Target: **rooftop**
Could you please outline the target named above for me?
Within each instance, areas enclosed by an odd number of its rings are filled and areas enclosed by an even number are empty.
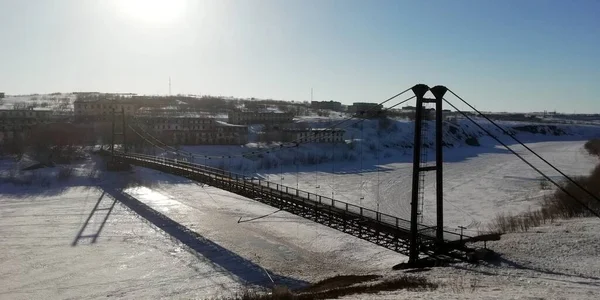
[[[272,108],[265,108],[267,109],[251,110],[243,109],[239,111],[235,111],[235,113],[264,113],[281,114],[285,114],[287,113],[279,110],[280,109]],[[293,113],[289,113],[287,114],[291,114]]]
[[[246,128],[248,127],[245,125],[240,125],[232,124],[222,121],[215,121],[216,123],[217,124],[221,126],[233,127]]]
[[[137,116],[141,118],[188,118],[209,119],[214,119],[215,117],[207,113],[201,112],[196,112],[174,111],[151,111],[147,112],[138,113]]]
[[[0,111],[6,112],[4,111],[24,112],[33,111],[47,112],[51,112],[53,111],[52,108],[48,107],[36,107],[34,108],[15,109],[5,108],[0,108]]]
[[[339,128],[286,128],[288,129],[283,129],[283,131],[292,132],[311,132],[315,131],[330,132],[343,132],[346,130]]]

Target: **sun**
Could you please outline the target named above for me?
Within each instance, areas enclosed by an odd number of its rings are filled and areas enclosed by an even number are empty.
[[[127,17],[139,22],[154,24],[162,24],[175,22],[178,19],[183,17],[187,4],[187,0],[119,0],[116,2],[117,6],[117,10]]]

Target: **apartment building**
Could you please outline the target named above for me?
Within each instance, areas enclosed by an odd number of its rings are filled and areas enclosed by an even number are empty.
[[[258,124],[274,124],[291,123],[293,122],[294,114],[292,113],[276,112],[268,111],[263,112],[251,111],[236,111],[228,113],[228,123],[233,124],[249,125]]]
[[[44,124],[50,122],[53,113],[51,110],[41,109],[24,109],[22,110],[0,110],[0,141],[13,138],[15,134],[20,134],[22,137],[28,134],[33,127],[39,124]]]
[[[7,131],[19,131],[28,129],[37,124],[41,123],[45,123],[49,122],[52,112],[51,110],[31,109],[24,110],[0,110],[0,131],[6,132]]]
[[[334,101],[311,101],[310,107],[313,109],[320,109],[338,111],[342,111],[342,105],[340,102]]]
[[[248,143],[248,126],[230,124],[225,122],[215,120],[213,117],[202,114],[189,113],[155,115],[145,114],[137,116],[132,120],[144,128],[147,132],[160,139],[162,142],[173,145],[239,145]]]
[[[341,143],[345,141],[344,136],[345,130],[337,128],[294,128],[290,129],[283,129],[283,141],[286,142],[311,143]]]
[[[101,95],[94,96],[78,97],[78,99],[74,101],[74,112],[76,120],[80,121],[84,120],[99,121],[108,121],[112,120],[113,111],[119,114],[123,111],[125,114],[130,116],[136,113],[137,105],[132,99],[131,97],[112,97]]]
[[[351,106],[348,107],[348,112],[360,116],[368,117],[375,116],[379,115],[382,111],[383,107],[382,105],[375,103],[354,102]]]

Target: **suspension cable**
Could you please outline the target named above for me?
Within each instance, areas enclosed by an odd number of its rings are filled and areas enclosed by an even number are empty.
[[[168,145],[159,139],[155,137],[147,131],[141,126],[137,122],[137,117],[134,116],[133,119],[135,121],[135,125],[143,132],[149,136],[154,140],[158,142],[168,148],[173,149],[171,150],[177,152],[177,149],[169,145]],[[132,126],[130,125],[129,125],[130,127]]]
[[[364,198],[364,178],[362,173],[363,171],[363,159],[364,131],[364,122],[360,124],[361,128],[360,152],[360,165],[359,176],[361,179],[361,183],[360,187],[361,191],[359,202],[360,204]]]
[[[559,184],[549,177],[536,167],[534,166],[519,154],[512,149],[504,143],[498,138],[492,134],[482,126],[476,122],[464,112],[460,110],[445,98],[443,100],[466,118],[476,125],[480,129],[499,143],[530,167],[558,188],[564,193],[569,196],[584,207],[587,210],[600,219],[600,214],[596,212],[584,203],[578,199]]]
[[[275,146],[259,151],[234,155],[236,157],[244,157],[255,156],[268,153],[272,151],[276,151],[277,149],[288,148],[291,146],[285,146],[286,143],[279,143]],[[305,143],[309,143],[315,140],[333,135],[334,131],[324,135],[323,135],[318,132],[314,132],[311,137],[305,138],[299,138],[293,141],[287,143],[287,144],[300,142]],[[390,110],[411,100],[417,96],[413,96],[396,104],[382,110],[378,108],[373,108],[365,111],[367,116],[385,112]],[[337,127],[358,117],[354,115],[323,129],[332,129]],[[382,102],[378,103],[378,106],[386,103],[402,95],[411,89],[411,87],[387,99]],[[347,128],[352,125],[357,123],[362,122],[367,118],[365,117],[345,127]],[[175,152],[185,152],[174,148],[165,144],[161,140],[159,142],[170,148],[175,149]],[[197,156],[192,153],[187,152],[191,156]],[[221,156],[212,156],[210,157],[221,158]],[[200,156],[210,156],[208,155],[197,155]]]
[[[380,172],[381,164],[380,160],[381,150],[381,129],[378,125],[377,154],[377,164],[376,169],[377,167],[376,173],[377,171],[377,191],[376,195],[377,201],[377,210],[376,210],[379,214],[380,198]]]
[[[538,154],[527,146],[513,135],[508,132],[503,128],[476,109],[470,104],[451,90],[449,88],[448,91],[484,118],[496,127],[500,129],[503,133],[509,136],[518,143],[530,152],[549,166],[557,172],[597,201],[600,202],[600,198],[592,193],[587,189],[574,180],[572,178],[561,171],[552,164]]]
[[[148,139],[135,130],[130,124],[129,127],[134,133],[135,133],[151,145],[162,150],[166,152],[170,152],[165,149],[148,140]]]

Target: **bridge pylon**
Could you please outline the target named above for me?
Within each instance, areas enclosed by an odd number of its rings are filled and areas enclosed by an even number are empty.
[[[122,122],[122,127],[121,132],[116,132],[116,112],[114,108],[112,110],[112,124],[111,145],[110,149],[111,151],[111,155],[110,159],[107,163],[107,171],[125,171],[131,168],[129,164],[115,156],[115,152],[116,136],[122,136],[122,148],[123,152],[127,152],[126,127],[127,129],[126,117],[125,112],[123,106],[121,110]]]
[[[416,97],[413,154],[412,188],[411,199],[411,232],[409,252],[409,262],[416,262],[419,258],[419,246],[421,243],[419,240],[419,218],[422,218],[423,211],[419,209],[422,205],[424,190],[424,176],[425,172],[436,171],[436,248],[441,249],[444,243],[443,228],[443,113],[442,103],[447,88],[439,85],[432,88],[424,84],[418,84],[411,88]],[[425,107],[427,103],[435,103],[435,165],[426,165],[427,161],[426,152],[428,148],[424,141],[427,137],[423,130],[427,124],[425,124],[427,111]],[[429,90],[435,98],[426,98],[425,95]]]

